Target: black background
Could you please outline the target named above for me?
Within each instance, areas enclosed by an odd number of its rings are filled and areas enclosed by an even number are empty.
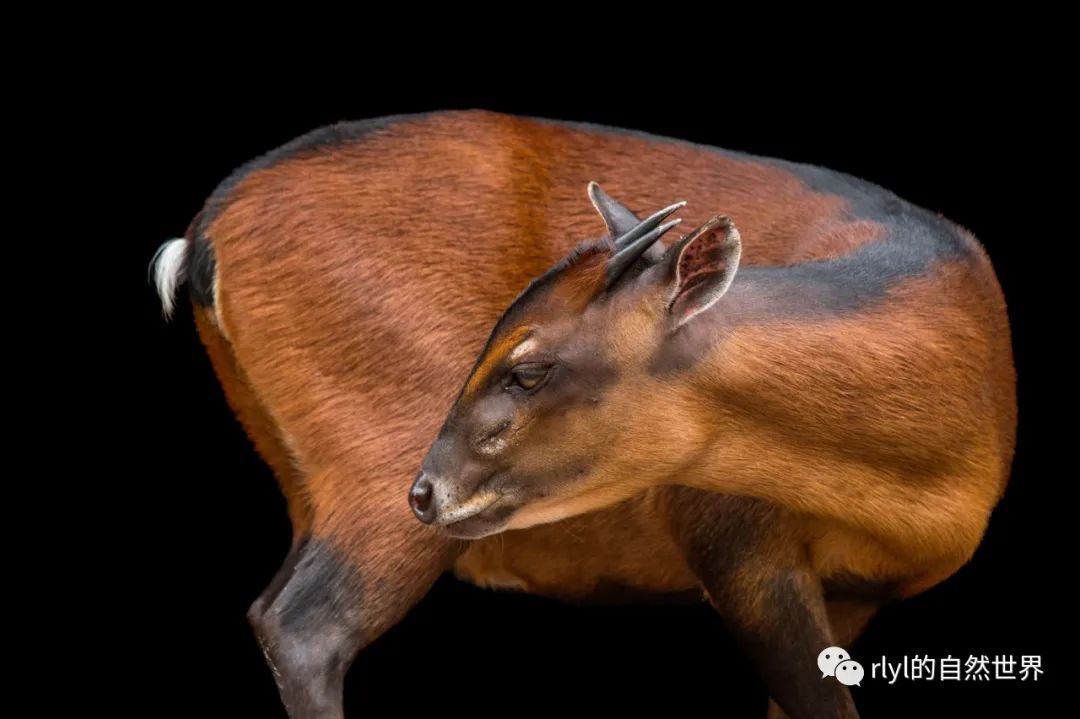
[[[243,162],[323,123],[402,112],[471,107],[620,126],[840,169],[886,187],[971,229],[988,249],[1009,303],[1020,384],[1020,435],[1011,485],[973,562],[936,589],[882,611],[850,653],[866,665],[884,655],[1038,654],[1046,672],[1038,683],[992,681],[987,684],[869,680],[853,691],[863,717],[1038,715],[1070,674],[1064,657],[1051,647],[1051,637],[1071,626],[1060,609],[1069,593],[1058,577],[1072,572],[1073,559],[1058,540],[1057,489],[1067,482],[1054,429],[1050,355],[1043,328],[1053,322],[1044,293],[1045,249],[1059,240],[1042,212],[1047,110],[1040,91],[1022,82],[1005,87],[995,73],[964,64],[923,77],[884,76],[867,85],[828,73],[802,76],[797,67],[750,82],[678,80],[659,91],[645,78],[599,89],[587,76],[568,84],[540,72],[510,81],[479,69],[404,80],[378,72],[326,87],[285,79],[259,83],[213,71],[199,77],[166,74],[97,96],[117,136],[107,141],[118,183],[111,190],[128,208],[113,228],[126,295],[107,322],[132,340],[119,363],[135,401],[123,442],[127,465],[110,480],[116,520],[108,519],[110,581],[99,590],[111,609],[104,641],[123,642],[125,691],[114,693],[115,710],[154,715],[283,716],[273,681],[245,621],[245,610],[272,577],[288,546],[289,524],[274,480],[234,422],[195,334],[187,304],[167,326],[145,277],[147,262],[161,241],[180,235],[216,184]],[[636,712],[651,708],[670,715],[763,716],[765,691],[708,606],[576,607],[534,597],[481,591],[444,578],[407,619],[362,653],[347,678],[346,709],[351,716],[383,716],[396,711],[464,711],[479,717],[534,711]]]

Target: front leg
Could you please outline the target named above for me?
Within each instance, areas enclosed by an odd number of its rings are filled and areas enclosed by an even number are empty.
[[[691,569],[700,580],[713,605],[754,662],[763,679],[774,703],[794,719],[850,719],[859,717],[848,689],[833,678],[823,679],[817,669],[817,653],[833,643],[821,584],[806,562],[805,545],[789,513],[760,500],[705,493],[692,489],[673,488],[667,499],[673,532]]]

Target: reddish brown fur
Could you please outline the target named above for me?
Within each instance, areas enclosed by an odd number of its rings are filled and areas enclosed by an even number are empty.
[[[721,384],[730,391],[708,410],[725,414],[722,448],[713,458],[717,466],[738,466],[739,457],[757,457],[751,472],[726,472],[727,481],[745,482],[742,490],[867,533],[856,553],[875,566],[868,576],[910,577],[916,589],[931,583],[921,578],[923,562],[944,564],[943,577],[967,560],[981,538],[990,514],[1005,484],[1013,449],[1015,415],[1011,404],[1001,404],[1013,395],[1012,373],[988,374],[984,368],[1009,367],[999,359],[1010,357],[1003,307],[988,307],[982,292],[955,292],[946,303],[933,301],[943,285],[958,288],[983,282],[983,268],[956,261],[897,286],[879,307],[825,321],[748,326],[735,330],[720,351],[725,356],[708,369],[725,373]],[[756,418],[754,434],[737,430],[750,417]],[[714,486],[704,467],[696,486]],[[879,552],[867,546],[871,537],[884,546]],[[782,428],[779,433],[759,431],[765,426]],[[784,349],[799,346],[798,354]]]
[[[296,157],[253,173],[237,185],[226,208],[206,227],[217,260],[218,313],[236,364],[244,368],[252,394],[267,412],[308,485],[304,491],[314,530],[337,536],[359,560],[371,531],[358,517],[380,522],[379,536],[394,537],[404,553],[443,542],[409,516],[403,493],[456,388],[451,378],[465,375],[494,319],[520,289],[583,238],[602,235],[603,227],[583,198],[585,183],[594,178],[619,197],[635,197],[643,208],[667,204],[673,186],[690,203],[684,215],[691,224],[717,206],[738,217],[744,234],[755,236],[747,261],[771,264],[831,255],[877,237],[878,227],[842,217],[843,200],[809,191],[797,178],[778,169],[676,143],[659,143],[629,135],[594,133],[517,118],[476,112],[439,114],[395,124],[336,151]],[[418,186],[417,172],[430,179]],[[373,560],[393,563],[395,555]]]
[[[279,432],[240,369],[236,365],[226,340],[218,330],[209,311],[203,308],[196,308],[195,319],[199,334],[211,360],[230,406],[254,444],[259,453],[272,468],[286,498],[295,536],[303,535],[309,530],[310,514],[304,493],[305,481],[291,460],[288,449],[283,445]]]
[[[553,302],[569,313],[583,307],[604,288],[606,273],[606,264],[610,255],[606,244],[588,248],[573,265],[559,274],[558,281],[552,288]]]
[[[638,366],[654,340],[650,318],[629,314],[614,335],[624,340],[618,348],[626,391],[610,390],[603,414],[580,415],[591,436],[600,436],[611,459],[592,481],[576,483],[565,496],[556,492],[517,511],[508,526],[522,527],[563,518],[628,498],[645,487],[673,483],[765,499],[803,515],[805,540],[815,572],[824,579],[843,573],[895,584],[903,596],[918,592],[954,572],[976,548],[1007,479],[1014,439],[1015,412],[1007,328],[999,295],[979,291],[988,269],[984,256],[952,262],[893,286],[886,300],[855,312],[802,319],[759,317],[760,301],[750,294],[726,304],[714,330],[724,336],[707,357],[678,377],[652,377]],[[569,444],[583,431],[569,413],[559,415]],[[571,334],[593,335],[604,330],[568,319]],[[683,467],[679,473],[650,477],[650,467]]]
[[[846,200],[813,191],[782,168],[689,145],[477,112],[454,112],[406,119],[342,145],[285,159],[243,177],[205,229],[216,256],[217,306],[199,317],[199,329],[233,407],[283,485],[296,531],[324,538],[380,585],[372,635],[398,619],[456,557],[456,572],[481,585],[511,586],[562,596],[586,596],[606,581],[657,591],[699,586],[670,533],[666,489],[653,490],[607,510],[474,542],[465,549],[414,520],[405,501],[407,487],[496,318],[524,286],[582,239],[598,237],[605,230],[583,195],[590,179],[641,211],[688,199],[683,217],[691,228],[719,209],[735,219],[745,241],[743,265],[777,265],[836,256],[882,236],[882,226],[846,215]],[[796,511],[806,499],[774,480],[789,476],[798,453],[774,457],[768,438],[741,433],[728,451],[768,459],[761,479],[778,500],[797,509],[783,515],[793,534],[814,538],[814,567],[824,575],[861,555],[868,575],[907,578],[906,593],[915,593],[949,575],[973,550],[1006,477],[1001,470],[980,471],[975,484],[941,499],[965,510],[939,527],[948,547],[924,547],[905,530],[905,518],[872,519],[894,508],[870,506],[840,527],[826,518],[853,509],[836,477],[829,489],[842,499],[813,506],[827,519],[805,520]],[[876,353],[901,350],[876,333],[873,309],[812,332],[797,325],[739,328],[722,351],[740,354],[729,383],[742,371],[765,412],[796,418],[803,445],[843,449],[867,426],[907,443],[913,433],[948,434],[950,426],[906,426],[884,408],[904,406],[905,397],[884,395],[882,412],[859,418],[793,389],[792,380],[844,393],[850,366],[839,364],[832,335],[843,335],[871,351],[845,358],[871,377]],[[958,422],[983,421],[986,441],[970,455],[985,468],[1007,468],[1012,451],[1016,409],[994,405],[1012,397],[1013,378],[1003,302],[987,260],[945,267],[894,289],[893,306],[918,305],[943,281],[971,286],[970,301],[931,318],[914,312],[904,347],[935,353],[947,342],[960,353],[940,357],[943,375],[926,381],[971,383],[964,364],[984,362],[995,370],[955,411]],[[767,348],[788,342],[808,345],[813,365],[787,366]],[[836,608],[841,621],[862,627],[861,611]],[[913,572],[906,555],[913,548],[932,565]],[[888,467],[888,447],[867,461]],[[736,422],[741,393],[727,410]]]

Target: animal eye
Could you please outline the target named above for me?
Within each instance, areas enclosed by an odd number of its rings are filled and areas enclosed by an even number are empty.
[[[527,391],[532,391],[539,388],[549,375],[551,366],[535,363],[528,363],[515,366],[511,371],[511,384],[519,387]]]

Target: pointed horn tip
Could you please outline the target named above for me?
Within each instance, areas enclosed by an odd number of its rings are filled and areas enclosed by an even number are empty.
[[[663,219],[681,209],[687,205],[687,201],[684,200],[668,206],[657,212],[654,216]]]
[[[630,248],[640,248],[647,249],[661,237],[673,228],[682,222],[682,218],[676,218],[658,226],[649,232],[636,239],[621,251],[626,251]],[[637,255],[636,250],[630,250],[631,255]]]
[[[669,214],[685,207],[689,203],[685,200],[671,204],[659,212]]]
[[[675,227],[682,223],[682,218],[677,218],[660,226],[650,233],[650,235],[655,235],[655,240],[657,240]]]

